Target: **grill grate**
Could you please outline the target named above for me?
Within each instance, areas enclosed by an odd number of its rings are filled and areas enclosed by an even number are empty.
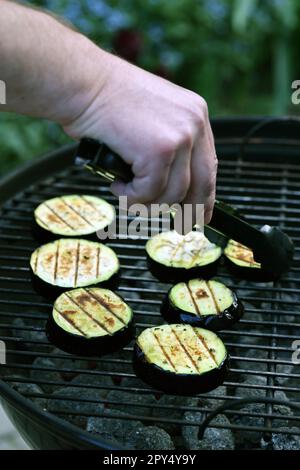
[[[277,283],[257,283],[235,279],[221,266],[216,277],[234,289],[246,306],[245,316],[234,328],[220,333],[232,356],[230,373],[223,387],[192,400],[182,398],[179,403],[161,399],[162,395],[145,385],[135,377],[131,365],[132,344],[121,352],[99,358],[71,356],[53,348],[44,335],[44,325],[52,305],[33,291],[30,278],[29,256],[39,243],[32,238],[31,229],[33,208],[47,198],[70,193],[84,193],[100,195],[110,202],[115,203],[106,183],[73,167],[62,171],[29,187],[6,202],[1,209],[0,236],[0,340],[5,341],[7,349],[7,364],[1,366],[0,372],[4,381],[17,387],[35,383],[41,390],[22,390],[23,397],[33,400],[42,400],[47,409],[55,390],[55,406],[50,412],[67,419],[107,416],[107,409],[121,403],[104,395],[104,391],[115,391],[124,396],[123,412],[116,410],[113,419],[138,420],[147,425],[168,426],[187,425],[184,412],[201,412],[204,419],[219,403],[254,395],[253,391],[261,397],[280,398],[284,396],[295,403],[300,401],[300,369],[292,364],[292,342],[300,338],[299,288],[300,258],[297,242],[300,238],[300,224],[298,216],[300,208],[300,165],[279,163],[255,163],[238,159],[220,161],[218,184],[218,198],[234,205],[243,212],[251,223],[277,225],[292,237],[296,245],[295,259],[292,270]],[[116,240],[107,244],[117,252],[121,262],[122,274],[118,291],[134,309],[138,333],[145,327],[162,323],[159,311],[162,296],[170,286],[159,282],[147,271],[143,240]],[[287,411],[271,403],[226,411],[227,423],[210,423],[215,428],[230,429],[237,434],[261,432],[266,439],[279,427],[282,420],[296,427],[286,432],[300,435],[300,413]],[[79,403],[104,404],[100,410],[86,411],[77,407]],[[60,387],[80,390],[80,396],[60,394]],[[136,403],[130,396],[154,397],[150,408],[148,401]],[[73,410],[58,406],[60,402],[77,401]],[[88,390],[97,390],[100,394],[97,400],[86,395]],[[180,447],[182,443],[176,434],[173,441]],[[75,381],[80,374],[86,381]],[[188,426],[197,426],[197,422],[188,422]],[[98,383],[88,383],[94,378]]]

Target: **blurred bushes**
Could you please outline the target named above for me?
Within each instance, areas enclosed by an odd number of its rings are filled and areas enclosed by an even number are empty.
[[[98,44],[145,68],[172,80],[203,95],[208,101],[211,115],[240,114],[279,114],[298,111],[296,107],[290,105],[291,81],[298,78],[297,47],[300,34],[300,2],[296,0],[85,0],[78,2],[70,0],[36,0],[28,3],[45,8],[66,18]],[[63,144],[67,139],[55,124],[11,115],[1,115],[0,120],[1,172],[49,148]]]

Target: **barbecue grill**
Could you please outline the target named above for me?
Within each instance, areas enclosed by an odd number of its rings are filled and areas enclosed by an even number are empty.
[[[300,125],[296,118],[276,119],[215,119],[213,126],[219,159],[218,198],[236,207],[254,225],[277,225],[292,238],[296,247],[293,268],[276,283],[256,283],[232,277],[222,264],[216,277],[235,290],[245,306],[245,316],[238,324],[220,334],[231,355],[230,373],[222,386],[207,394],[188,397],[166,395],[148,387],[134,375],[131,364],[132,344],[119,352],[99,357],[84,357],[66,354],[49,343],[43,331],[52,304],[34,291],[30,277],[29,256],[39,244],[31,234],[33,209],[46,198],[73,193],[99,195],[112,203],[117,202],[102,179],[73,166],[74,146],[67,146],[38,159],[9,176],[2,183],[0,190],[1,211],[0,228],[0,339],[6,345],[6,363],[0,366],[0,392],[4,408],[26,441],[34,449],[100,449],[155,448],[155,435],[164,449],[241,448],[300,448],[300,381],[299,366],[292,361],[295,340],[300,340],[299,302],[300,268],[298,243],[300,239]],[[147,327],[163,323],[159,311],[163,295],[171,287],[153,278],[147,269],[144,247],[145,240],[116,239],[108,242],[120,257],[122,272],[118,291],[133,308],[138,332]]]

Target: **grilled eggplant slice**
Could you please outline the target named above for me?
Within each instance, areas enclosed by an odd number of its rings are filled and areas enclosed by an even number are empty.
[[[170,323],[184,323],[194,326],[206,328],[213,331],[218,331],[229,327],[240,319],[243,314],[244,309],[236,294],[223,284],[215,280],[194,279],[189,281],[178,283],[170,289],[163,302],[161,312],[165,319]]]
[[[262,269],[261,264],[254,260],[253,251],[249,248],[231,239],[224,250],[224,255],[225,255],[228,267],[235,276],[255,281],[271,281],[275,279],[273,274]]]
[[[46,330],[49,340],[58,347],[67,352],[75,354],[94,355],[98,355],[117,350],[123,347],[129,343],[133,337],[134,333],[133,320],[133,313],[129,305],[118,295],[110,290],[101,288],[80,288],[63,293],[56,300],[53,307],[52,315],[48,321]]]
[[[148,328],[141,333],[136,340],[134,351],[134,370],[140,378],[153,387],[168,393],[186,395],[210,391],[217,387],[223,382],[227,372],[229,363],[229,357],[225,346],[221,340],[214,332],[189,325],[174,324]]]
[[[114,286],[117,279],[119,268],[119,261],[114,251],[110,248],[100,243],[79,239],[60,239],[53,242],[43,245],[35,250],[31,255],[30,264],[33,275],[33,280],[36,288],[46,295],[58,295],[62,292],[71,288],[82,287],[104,283],[108,285]]]
[[[187,280],[197,277],[209,278],[215,274],[218,262],[222,252],[221,248],[210,242],[203,233],[195,231],[191,232],[184,236],[179,234],[174,230],[157,234],[147,242],[146,247],[147,257],[149,269],[154,276],[164,282]]]
[[[37,237],[45,240],[57,238],[57,236],[64,237],[76,237],[94,235],[96,238],[96,232],[104,228],[113,222],[115,215],[115,211],[113,206],[100,198],[88,195],[64,195],[66,196],[57,197],[47,200],[40,204],[34,211],[34,232]]]

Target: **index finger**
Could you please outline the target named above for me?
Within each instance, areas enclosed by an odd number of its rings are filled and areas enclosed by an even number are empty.
[[[217,167],[217,161],[212,132],[209,124],[209,128],[207,128],[204,136],[197,138],[192,152],[191,167],[191,181],[189,190],[186,197],[183,202],[195,205],[200,204],[204,204],[204,221],[206,224],[210,222],[212,215],[215,200]],[[197,219],[192,221],[197,224]],[[192,212],[196,215],[196,210]]]

